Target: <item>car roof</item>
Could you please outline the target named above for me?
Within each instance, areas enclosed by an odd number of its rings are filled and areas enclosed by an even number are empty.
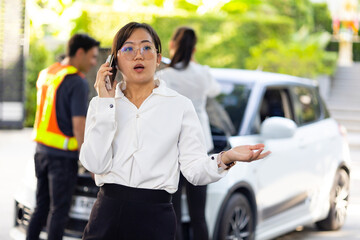
[[[224,81],[224,80],[233,82],[251,84],[255,84],[259,83],[269,85],[274,84],[278,85],[279,84],[297,84],[304,85],[317,86],[316,81],[304,78],[297,77],[289,75],[276,73],[266,72],[255,70],[234,69],[226,68],[211,68],[211,73],[216,79],[220,81]]]
[[[259,83],[269,85],[291,84],[295,84],[306,85],[316,87],[318,82],[306,78],[302,78],[285,74],[266,72],[258,70],[233,69],[231,68],[210,68],[211,74],[219,81],[224,81],[224,80],[238,83],[251,84]],[[165,64],[170,64],[171,60],[163,56],[161,62]]]

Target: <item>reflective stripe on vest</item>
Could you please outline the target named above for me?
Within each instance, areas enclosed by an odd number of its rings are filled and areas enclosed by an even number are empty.
[[[64,79],[66,75],[78,73],[78,71],[75,67],[67,65],[61,65],[60,63],[56,63],[48,68],[41,71],[36,84],[37,86],[37,108],[34,126],[33,139],[34,140],[47,146],[63,150],[67,150],[74,151],[78,149],[78,144],[76,138],[73,136],[66,136],[59,128],[56,115],[56,94],[58,88]]]

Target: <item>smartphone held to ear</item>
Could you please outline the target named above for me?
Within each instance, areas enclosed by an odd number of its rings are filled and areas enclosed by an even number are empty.
[[[106,76],[105,81],[105,86],[108,91],[112,89],[112,84],[109,76]],[[113,55],[109,55],[106,60],[106,62],[108,62],[110,67],[112,67],[113,63]]]

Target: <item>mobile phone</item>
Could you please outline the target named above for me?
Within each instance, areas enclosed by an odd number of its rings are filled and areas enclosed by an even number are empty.
[[[107,90],[111,90],[112,88],[112,84],[109,76],[106,76],[105,81],[105,86]],[[106,62],[108,62],[110,67],[112,67],[113,61],[113,56],[112,54],[108,56],[106,60]]]

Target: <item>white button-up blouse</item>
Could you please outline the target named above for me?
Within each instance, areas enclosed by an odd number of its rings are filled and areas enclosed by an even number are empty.
[[[217,166],[216,156],[208,157],[201,126],[193,106],[190,100],[167,87],[163,81],[155,80],[158,86],[139,108],[130,102],[123,94],[118,84],[116,88],[115,98],[104,98],[94,97],[90,102],[86,121],[85,138],[80,153],[80,160],[84,167],[91,172],[95,173],[95,181],[98,186],[108,183],[114,183],[136,188],[161,189],[173,194],[177,189],[179,178],[180,170],[188,181],[196,185],[204,185],[218,180],[228,172]]]

